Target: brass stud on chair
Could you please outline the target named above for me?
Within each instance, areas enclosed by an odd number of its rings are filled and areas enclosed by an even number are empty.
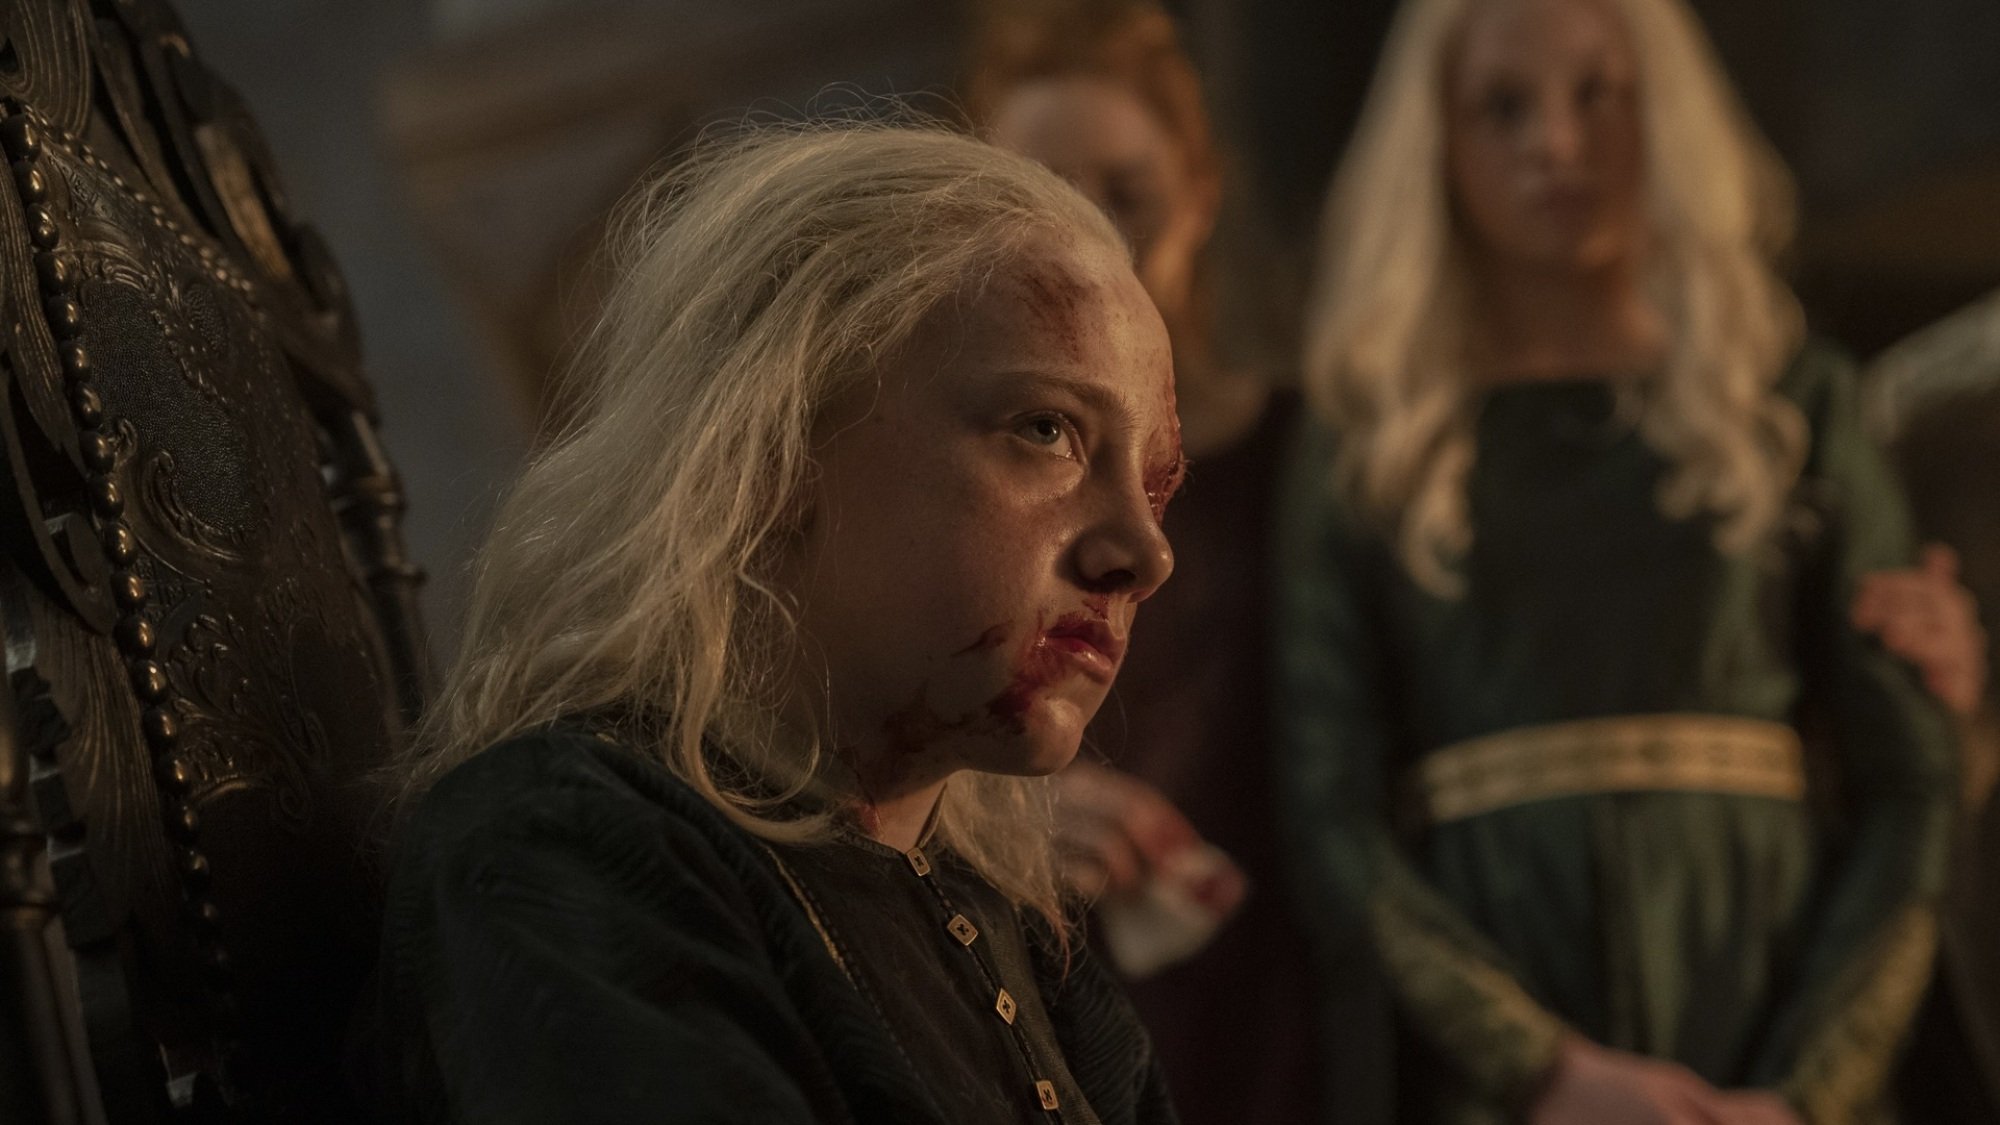
[[[72,380],[87,380],[92,374],[91,358],[87,349],[80,341],[70,340],[60,346],[60,360],[66,377]]]
[[[80,307],[76,301],[66,296],[58,294],[45,301],[44,312],[52,333],[60,340],[66,341],[75,338],[81,330],[82,316]]]
[[[156,706],[146,710],[142,717],[142,729],[150,741],[158,748],[170,747],[178,740],[178,724],[172,711],[165,706]]]
[[[153,625],[142,616],[135,613],[121,618],[113,631],[120,646],[135,657],[149,657],[157,645],[157,635]]]
[[[72,287],[75,280],[74,271],[69,259],[52,251],[40,251],[34,255],[35,266],[41,285],[48,290],[66,290]]]
[[[0,127],[0,145],[3,145],[8,156],[15,159],[32,159],[40,154],[42,145],[39,132],[25,116],[15,116],[8,119]]]
[[[148,599],[149,592],[143,579],[138,574],[128,571],[115,576],[112,583],[113,594],[120,606],[132,612],[144,607]]]
[[[35,206],[28,209],[27,217],[30,239],[35,246],[42,249],[52,249],[59,245],[61,237],[61,230],[52,212],[46,206]]]
[[[93,509],[100,518],[109,520],[118,518],[124,511],[124,499],[116,480],[108,475],[96,475],[88,483],[88,494]]]
[[[40,204],[48,199],[48,182],[42,172],[31,163],[21,161],[14,164],[14,171],[17,192],[24,201],[30,204]]]
[[[81,435],[79,439],[79,451],[86,464],[92,471],[102,473],[111,471],[116,465],[116,450],[110,438],[101,432],[92,431]]]
[[[158,662],[150,659],[140,659],[132,662],[129,670],[134,691],[144,703],[155,703],[166,697],[170,687],[166,672]]]

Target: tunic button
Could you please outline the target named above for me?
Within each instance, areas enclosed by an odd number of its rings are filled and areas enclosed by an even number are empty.
[[[1035,1085],[1040,1105],[1044,1110],[1055,1110],[1059,1108],[1059,1100],[1053,1083],[1047,1080],[1038,1080]]]
[[[963,946],[970,946],[978,936],[978,932],[975,926],[961,914],[955,914],[948,923],[946,928]]]
[[[921,849],[912,848],[906,855],[906,859],[915,874],[921,877],[929,875],[933,868]]]
[[[1017,1008],[1015,1000],[1005,988],[1001,988],[997,995],[995,1003],[995,1010],[1005,1022],[1011,1026],[1016,1016]]]

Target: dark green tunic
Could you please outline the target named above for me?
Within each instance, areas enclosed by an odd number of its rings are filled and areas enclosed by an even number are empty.
[[[601,740],[579,725],[562,725],[488,749],[438,782],[399,837],[388,893],[374,1050],[383,1118],[426,1122],[804,1125],[811,1123],[1103,1122],[1107,1125],[1170,1125],[1174,1118],[1145,1035],[1116,986],[1081,952],[1072,964],[1036,955],[1016,911],[968,872],[939,860],[987,941],[1006,936],[1023,1011],[1044,1019],[1061,1055],[1056,1077],[1079,1115],[1042,1113],[1018,1055],[993,1033],[992,995],[972,985],[949,951],[964,953],[923,900],[885,882],[871,918],[852,893],[903,863],[845,843],[813,855],[788,851],[788,872],[828,909],[817,927],[767,850],[653,761]],[[821,934],[827,924],[844,929],[839,948],[871,996],[857,989]],[[890,992],[925,988],[927,1003],[970,1013],[929,1013]],[[978,1090],[942,1084],[991,1074],[1004,1077]]]
[[[1421,1046],[1404,1065],[1424,1072],[1404,1093],[1445,1121],[1503,1120],[1534,1093],[1566,1027],[1612,1046],[1680,1060],[1717,1085],[1779,1088],[1817,1125],[1865,1117],[1924,981],[1955,782],[1950,726],[1910,671],[1849,625],[1848,607],[1860,574],[1907,563],[1910,545],[1899,492],[1857,421],[1850,371],[1836,356],[1809,349],[1781,385],[1811,424],[1810,458],[1786,519],[1757,550],[1719,554],[1710,519],[1668,520],[1655,502],[1666,464],[1617,413],[1613,387],[1597,380],[1509,386],[1488,393],[1477,420],[1477,460],[1468,485],[1474,544],[1460,564],[1465,596],[1441,599],[1415,586],[1381,538],[1366,532],[1331,494],[1332,437],[1310,425],[1300,439],[1280,509],[1279,796],[1295,841],[1296,882],[1328,976],[1327,1010],[1346,1044],[1379,976]],[[1538,800],[1399,835],[1388,810],[1410,767],[1438,748],[1496,732],[1595,717],[1695,713],[1792,723],[1808,700],[1826,714],[1828,757],[1813,774],[1838,776],[1839,806],[1826,818],[1803,802],[1706,792],[1616,792]],[[1368,1104],[1362,1091],[1341,1091],[1339,1101]]]

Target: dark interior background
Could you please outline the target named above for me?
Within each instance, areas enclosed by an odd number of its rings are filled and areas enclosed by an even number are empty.
[[[469,554],[485,529],[494,498],[529,443],[542,386],[596,284],[583,263],[604,209],[650,164],[712,120],[754,110],[779,117],[897,92],[946,108],[965,11],[957,3],[919,0],[181,0],[196,47],[250,99],[305,214],[315,217],[350,277],[385,415],[387,439],[409,485],[411,547],[433,575],[428,608],[443,651],[458,631]],[[1991,0],[1695,0],[1751,110],[1799,176],[1805,220],[1793,270],[1818,327],[1864,357],[2000,285],[2000,5]],[[1220,127],[1236,158],[1231,241],[1230,303],[1268,363],[1287,363],[1320,193],[1356,112],[1393,5],[1391,0],[1181,0],[1173,5],[1207,74]]]

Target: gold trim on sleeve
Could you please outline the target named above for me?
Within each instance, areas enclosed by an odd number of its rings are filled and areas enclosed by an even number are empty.
[[[1931,907],[1911,906],[1889,921],[1878,935],[1873,952],[1850,976],[1869,975],[1805,1048],[1782,1092],[1812,1125],[1853,1125],[1868,1119],[1868,1111],[1887,1085],[1890,1069],[1930,981],[1937,940],[1937,918]]]
[[[1396,895],[1379,895],[1369,904],[1368,915],[1374,943],[1402,1004],[1424,1036],[1457,1062],[1473,1088],[1500,1104],[1524,1104],[1556,1063],[1568,1025],[1536,1001],[1517,980],[1498,967],[1470,953],[1418,917]]]

